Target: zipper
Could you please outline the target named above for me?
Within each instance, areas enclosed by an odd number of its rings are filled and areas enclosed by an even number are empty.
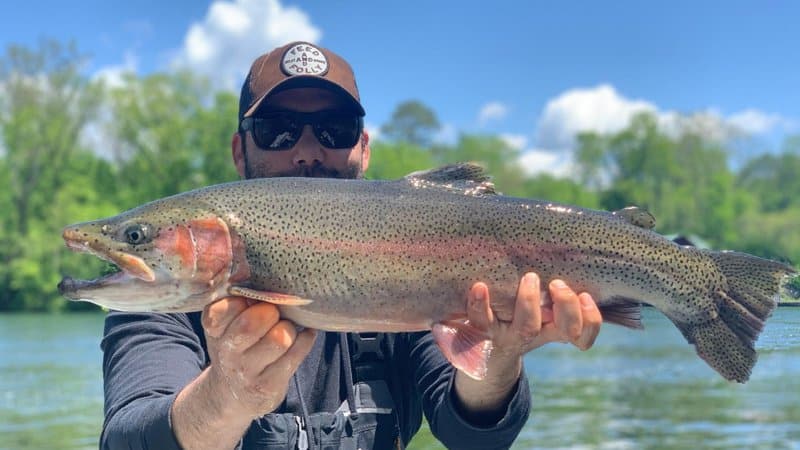
[[[299,416],[294,416],[295,421],[297,425],[298,431],[297,446],[297,450],[309,450],[308,440],[308,436],[305,422],[303,418]]]

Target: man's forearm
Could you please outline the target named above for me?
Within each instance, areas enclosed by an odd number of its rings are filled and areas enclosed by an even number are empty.
[[[465,419],[472,424],[479,427],[491,426],[501,419],[506,411],[516,389],[517,384],[521,374],[522,362],[520,357],[504,360],[499,358],[491,359],[487,376],[484,380],[478,381],[471,378],[460,371],[456,372],[454,387],[459,410]]]
[[[250,425],[254,418],[238,413],[235,409],[236,400],[229,391],[220,392],[212,387],[225,384],[216,383],[208,367],[194,380],[181,391],[176,398],[171,411],[171,419],[174,435],[181,447],[185,450],[216,449],[234,449]]]

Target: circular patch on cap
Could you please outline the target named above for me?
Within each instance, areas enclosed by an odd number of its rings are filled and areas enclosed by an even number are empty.
[[[305,43],[301,43],[291,47],[284,53],[281,64],[282,71],[290,76],[299,75],[314,75],[321,76],[328,72],[328,63],[327,59],[320,49],[310,44]]]

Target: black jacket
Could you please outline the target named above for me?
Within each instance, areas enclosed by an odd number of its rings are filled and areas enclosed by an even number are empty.
[[[106,320],[104,337],[101,346],[104,353],[103,367],[105,400],[105,417],[100,445],[101,449],[179,449],[170,425],[170,408],[178,392],[199,374],[209,363],[204,334],[200,322],[200,313],[178,314],[155,314],[110,312]],[[419,429],[423,410],[434,435],[448,448],[478,449],[509,448],[528,418],[531,400],[527,379],[523,373],[514,396],[503,418],[491,428],[477,428],[464,421],[453,408],[452,393],[455,370],[442,355],[429,332],[387,334],[385,351],[389,386],[399,422],[399,434],[406,445]],[[334,412],[347,399],[348,388],[342,375],[342,352],[338,333],[320,332],[311,352],[298,369],[297,375],[301,392],[291,386],[284,402],[275,413],[300,413],[303,402],[309,412]],[[260,448],[251,444],[267,431],[255,421],[238,448]]]

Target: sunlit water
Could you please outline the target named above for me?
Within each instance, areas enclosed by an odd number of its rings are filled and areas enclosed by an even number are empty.
[[[693,353],[675,327],[653,309],[645,310],[645,332],[639,332],[606,325],[592,350],[582,353],[567,345],[549,345],[530,354],[525,361],[534,397],[534,409],[514,448],[564,449],[800,449],[800,308],[780,308],[770,320],[757,345],[761,357],[748,384],[742,385],[725,382]],[[0,449],[72,449],[95,448],[102,421],[102,390],[99,343],[103,318],[99,315],[0,315]],[[411,444],[411,449],[441,448],[424,429]]]

